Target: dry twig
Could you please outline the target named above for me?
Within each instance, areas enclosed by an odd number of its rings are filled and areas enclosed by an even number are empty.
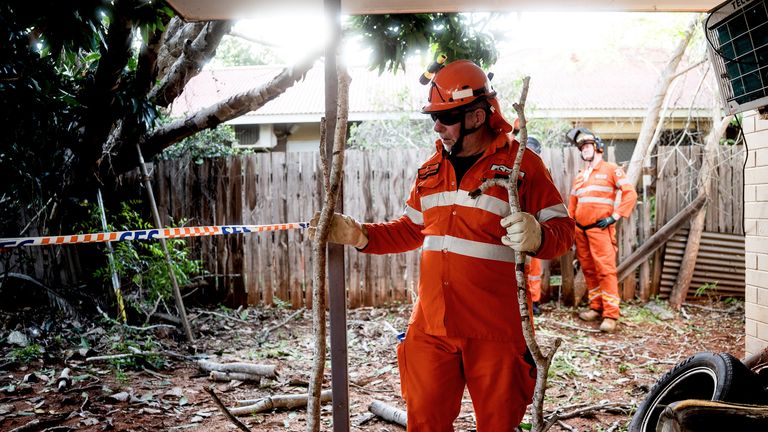
[[[250,428],[241,422],[226,408],[214,391],[212,387],[203,387],[204,390],[211,396],[219,410],[236,426],[241,430],[245,432],[251,432]]]

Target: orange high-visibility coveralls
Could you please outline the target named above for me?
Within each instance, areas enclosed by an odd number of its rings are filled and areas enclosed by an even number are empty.
[[[532,256],[526,266],[527,285],[531,298],[531,302],[540,302],[541,294],[541,288],[543,269],[542,270],[541,260],[533,257]]]
[[[409,432],[434,431],[453,431],[452,425],[460,410],[464,387],[468,387],[474,405],[478,432],[513,431],[518,426],[531,399],[535,382],[535,367],[530,360],[522,333],[515,278],[514,251],[500,242],[506,231],[500,224],[501,219],[510,214],[507,190],[499,186],[491,187],[474,200],[469,195],[486,179],[508,176],[512,169],[518,143],[502,133],[486,149],[457,185],[455,173],[438,140],[436,153],[423,164],[407,201],[404,216],[388,223],[366,224],[369,242],[362,252],[379,254],[403,252],[421,247],[421,264],[418,298],[414,306],[405,340],[397,347],[402,390],[407,406]],[[519,192],[522,211],[534,214],[541,225],[543,237],[537,256],[547,259],[561,255],[572,245],[574,224],[541,159],[530,150],[526,150],[521,165]]]
[[[626,178],[622,169],[615,164],[602,160],[592,169],[585,168],[575,178],[569,201],[569,211],[576,221],[576,252],[588,287],[589,307],[594,310],[601,311],[604,318],[618,319],[620,314],[616,261],[617,249],[614,224],[602,229],[594,225],[598,220],[611,216],[617,220],[621,217],[629,217],[636,203],[637,194],[634,188]]]

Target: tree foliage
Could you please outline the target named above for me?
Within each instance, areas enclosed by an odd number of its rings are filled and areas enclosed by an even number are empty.
[[[498,55],[492,34],[481,30],[471,22],[472,16],[468,14],[445,13],[433,14],[390,14],[353,16],[350,21],[350,31],[361,36],[365,44],[372,48],[373,52],[370,62],[371,69],[378,69],[379,73],[401,69],[405,70],[406,59],[410,56],[419,53],[434,53],[433,58],[440,54],[445,54],[449,61],[459,59],[471,59],[483,67],[488,67],[496,62]]]

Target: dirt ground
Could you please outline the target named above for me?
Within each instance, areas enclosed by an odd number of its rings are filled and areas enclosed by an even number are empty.
[[[229,408],[240,400],[306,392],[313,350],[311,311],[298,312],[277,308],[235,310],[190,310],[189,314],[197,340],[191,347],[177,330],[163,325],[144,330],[120,327],[102,318],[96,322],[70,318],[49,310],[31,308],[12,313],[0,312],[0,431],[233,431],[238,429],[221,413],[204,388],[213,382],[195,366],[197,358],[220,362],[237,361],[277,366],[279,377],[258,383],[238,381],[214,383],[214,391]],[[544,315],[536,318],[537,334],[545,343],[558,336],[564,340],[551,369],[546,404],[548,413],[556,409],[567,418],[551,430],[625,431],[632,413],[654,382],[677,362],[700,351],[728,352],[741,359],[744,354],[744,311],[741,303],[705,302],[683,308],[683,313],[671,313],[662,302],[624,306],[620,330],[611,336],[597,332],[597,324],[579,322],[576,309],[544,304]],[[410,309],[404,306],[386,309],[359,308],[348,312],[350,430],[385,432],[405,429],[368,414],[368,406],[376,399],[403,410],[395,352],[398,332],[404,330]],[[239,417],[252,431],[305,431],[305,410],[295,409]],[[469,395],[465,394],[462,412],[455,425],[457,431],[472,431],[475,427]],[[65,366],[71,370],[72,384],[57,392],[58,377]],[[333,430],[330,403],[322,409],[322,430]],[[28,347],[14,345],[20,334],[26,336]],[[330,360],[326,368],[326,385],[330,389]],[[122,355],[108,359],[96,357]]]

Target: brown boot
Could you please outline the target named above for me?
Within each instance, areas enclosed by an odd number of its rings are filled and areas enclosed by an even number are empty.
[[[615,332],[617,325],[617,320],[610,318],[604,318],[599,328],[600,331],[608,333],[612,333]]]
[[[580,319],[589,322],[598,320],[602,314],[598,311],[594,310],[590,309],[590,310],[583,312],[580,313],[579,316]]]

